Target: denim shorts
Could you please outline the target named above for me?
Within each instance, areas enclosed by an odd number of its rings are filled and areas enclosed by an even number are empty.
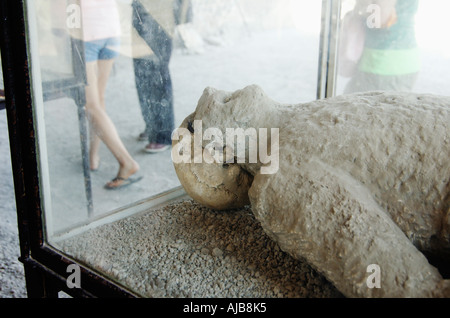
[[[110,38],[91,41],[84,42],[85,46],[85,56],[86,62],[90,62],[98,60],[105,60],[112,59],[118,56],[119,54],[118,50],[120,46],[120,39],[115,37],[114,38]],[[114,47],[114,49],[110,48]]]

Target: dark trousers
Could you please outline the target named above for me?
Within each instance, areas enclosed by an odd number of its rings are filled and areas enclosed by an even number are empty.
[[[133,59],[136,86],[142,113],[146,126],[146,131],[149,137],[149,142],[154,143],[171,144],[171,134],[174,128],[173,88],[169,68],[169,64],[172,51],[172,40],[138,1],[133,1],[133,26],[151,49],[154,54],[144,58],[137,58]]]

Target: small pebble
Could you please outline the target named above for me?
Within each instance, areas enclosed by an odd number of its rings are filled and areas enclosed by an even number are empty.
[[[223,251],[220,249],[216,247],[216,249],[215,247],[212,251],[212,255],[218,257],[222,256],[223,255]]]

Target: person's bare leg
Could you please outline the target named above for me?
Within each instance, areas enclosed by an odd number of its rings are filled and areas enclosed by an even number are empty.
[[[88,62],[86,68],[88,83],[85,90],[86,94],[86,109],[90,118],[89,110],[94,107],[90,105],[95,105],[99,103],[99,97],[96,93],[98,84],[97,62]],[[97,170],[99,163],[99,157],[98,153],[101,140],[98,136],[92,120],[89,120],[90,138],[89,158],[91,170]]]
[[[91,172],[97,170],[100,164],[99,150],[101,141],[100,139],[95,132],[95,129],[94,129],[91,124],[90,131],[90,144],[89,159]]]
[[[131,157],[121,140],[114,125],[104,108],[104,97],[100,97],[99,90],[100,87],[106,87],[105,81],[105,74],[109,74],[114,60],[107,60],[98,64],[98,74],[97,76],[96,62],[92,62],[86,63],[86,67],[88,84],[86,87],[86,109],[93,127],[97,135],[105,144],[119,162],[119,170],[116,177],[126,179],[138,171],[139,167],[138,163]],[[119,180],[108,183],[109,186],[117,186],[124,181]]]
[[[94,171],[98,169],[100,163],[99,150],[101,142],[101,140],[97,134],[93,126],[92,121],[90,121],[90,126],[89,124],[90,132],[90,148],[89,155],[90,167],[91,171]]]
[[[106,111],[105,95],[106,91],[107,82],[110,75],[113,63],[113,60],[98,60],[96,66],[96,78],[95,82],[97,86],[98,94],[98,99],[101,107]],[[101,140],[95,132],[91,124],[91,128],[90,149],[90,164],[91,170],[96,170],[98,167],[100,162],[99,151]]]

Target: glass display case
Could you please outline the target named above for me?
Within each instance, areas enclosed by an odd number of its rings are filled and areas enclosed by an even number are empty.
[[[271,98],[284,103],[298,103],[343,94],[351,78],[346,70],[346,14],[356,9],[355,1],[247,0],[228,1],[220,0],[164,1],[157,6],[150,1],[25,0],[21,1],[1,1],[2,34],[1,48],[22,260],[25,267],[28,295],[32,297],[55,297],[61,290],[72,296],[91,297],[264,297],[341,296],[335,289],[311,268],[307,268],[309,283],[316,286],[315,292],[295,287],[291,282],[304,280],[305,264],[282,254],[264,234],[249,209],[220,214],[202,207],[191,200],[181,186],[174,170],[170,151],[158,151],[161,141],[152,140],[152,124],[171,132],[194,110],[205,86],[232,91],[251,84],[259,84]],[[422,53],[422,66],[414,69],[415,91],[449,95],[448,87],[440,85],[448,75],[449,60],[441,39],[427,37],[427,31],[437,31],[427,24],[425,5],[423,0],[417,8],[417,47],[409,56],[412,62]],[[132,174],[124,168],[126,160],[135,164]],[[287,275],[272,272],[273,264],[284,270]],[[251,235],[248,247],[238,237]],[[444,1],[432,1],[434,5],[446,5]],[[226,228],[234,228],[234,235],[228,234]],[[153,44],[146,36],[151,30]]]
[[[311,4],[299,1],[235,1],[192,1],[186,5],[180,1],[167,1],[182,6],[176,11],[172,8],[165,13],[166,5],[149,7],[149,1],[105,1],[101,2],[37,0],[13,2],[2,1],[3,24],[2,51],[4,70],[25,69],[23,73],[4,71],[8,113],[21,245],[21,260],[25,266],[29,296],[55,296],[60,289],[74,296],[147,296],[162,295],[158,289],[173,275],[162,270],[172,267],[166,262],[156,263],[151,260],[162,253],[152,254],[146,261],[146,270],[130,274],[126,269],[137,263],[126,253],[139,239],[152,240],[148,233],[162,235],[156,224],[169,216],[159,215],[169,207],[174,211],[187,208],[176,204],[191,204],[175,174],[169,151],[148,154],[144,149],[149,140],[141,141],[147,123],[141,101],[154,88],[145,86],[152,77],[164,76],[163,71],[152,73],[143,83],[136,73],[144,67],[154,67],[149,56],[140,56],[145,35],[136,19],[146,16],[150,26],[156,19],[164,28],[172,45],[167,45],[167,39],[161,38],[150,47],[159,58],[164,58],[157,48],[166,46],[170,80],[173,87],[173,128],[192,112],[204,88],[210,86],[225,90],[234,90],[256,82],[275,98],[285,102],[307,101],[316,98],[321,21],[321,3]],[[95,64],[96,74],[101,77],[103,65],[112,60],[109,71],[103,84],[104,94],[99,96],[108,116],[130,156],[139,164],[140,181],[120,189],[108,189],[105,185],[120,173],[120,164],[103,138],[97,153],[98,166],[94,167],[93,140],[97,133],[90,102],[90,65]],[[116,37],[120,45],[109,47],[111,56],[91,63],[92,44],[85,40],[90,35],[87,29],[101,28],[101,23],[92,25],[92,18],[104,17],[108,32],[117,27]],[[162,239],[143,243],[149,249],[137,255],[140,259],[161,245],[170,250],[181,244],[174,228],[172,233],[165,233]],[[81,288],[68,284],[71,264],[80,269]],[[177,21],[171,31],[166,31],[173,19],[167,12],[173,13]],[[133,228],[124,238],[119,233],[129,226]],[[121,258],[130,265],[122,265],[115,257]],[[121,239],[108,240],[103,234]],[[186,223],[186,228],[177,232],[187,231],[192,225]],[[215,275],[213,267],[208,271],[211,277]],[[137,222],[147,227],[134,228]],[[203,233],[197,240],[206,240]],[[175,245],[166,246],[175,238]],[[150,217],[145,223],[140,217]],[[185,289],[180,295],[190,295]],[[96,15],[88,10],[99,10]],[[164,257],[175,257],[169,253]],[[111,226],[115,228],[105,232]]]

